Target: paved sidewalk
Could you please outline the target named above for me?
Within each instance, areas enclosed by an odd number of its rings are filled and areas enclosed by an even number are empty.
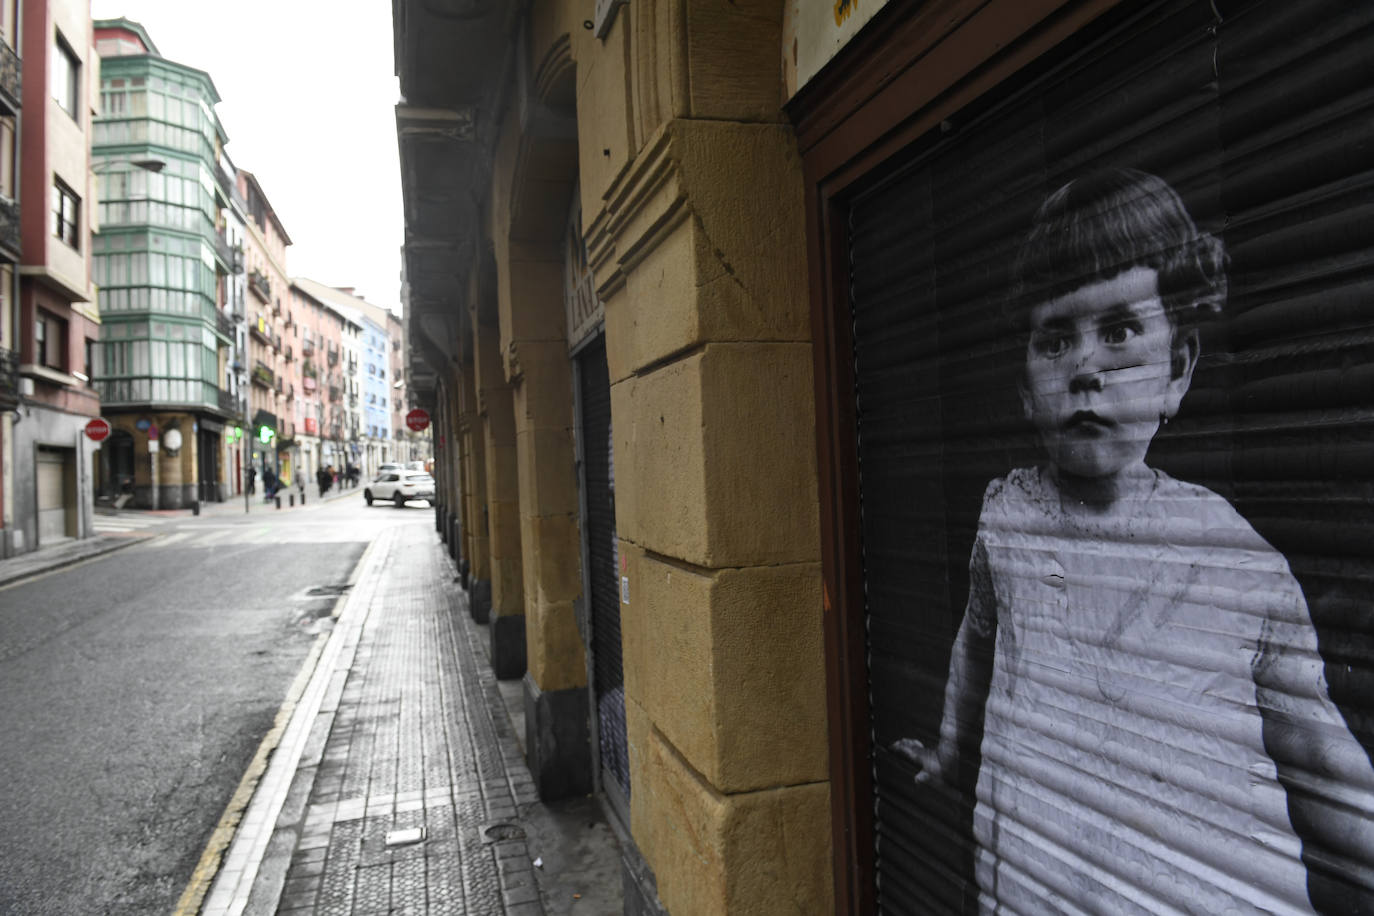
[[[504,705],[451,565],[430,525],[401,524],[381,531],[355,571],[354,584],[306,684],[300,687],[276,748],[245,810],[225,814],[234,838],[226,849],[209,848],[197,875],[216,874],[199,910],[200,914],[478,914],[619,913],[619,860],[612,834],[594,803],[583,799],[564,817],[540,804]],[[194,879],[177,912],[197,913]]]

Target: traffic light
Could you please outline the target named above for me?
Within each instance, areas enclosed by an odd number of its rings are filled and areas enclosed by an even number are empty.
[[[272,427],[265,425],[261,425],[258,429],[258,438],[261,443],[265,445],[271,442],[275,438],[275,433]]]

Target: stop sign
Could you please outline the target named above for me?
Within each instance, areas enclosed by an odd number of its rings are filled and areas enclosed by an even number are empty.
[[[408,412],[406,416],[406,424],[408,428],[414,431],[421,431],[429,427],[430,421],[429,413],[421,408],[415,408]]]
[[[84,429],[86,435],[92,440],[96,442],[100,442],[106,439],[110,434],[111,428],[108,422],[102,418],[95,418],[90,420]]]

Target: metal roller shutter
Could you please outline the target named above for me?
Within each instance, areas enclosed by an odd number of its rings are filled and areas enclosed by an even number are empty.
[[[1127,735],[1112,709],[1128,701],[1077,695],[1084,663],[1070,628],[1060,642],[1064,656],[1039,656],[1042,682],[1062,673],[1071,711],[1039,710],[1038,726],[1019,723],[1012,761],[984,767],[986,752],[1006,753],[1007,741],[992,741],[980,712],[950,792],[914,780],[915,767],[898,742],[938,740],[952,645],[969,599],[969,568],[988,482],[1046,460],[1022,407],[1026,346],[1004,328],[1011,267],[1038,204],[1073,177],[1110,165],[1159,175],[1177,191],[1198,227],[1219,237],[1229,254],[1229,295],[1221,319],[1202,330],[1200,361],[1177,419],[1154,436],[1146,463],[1179,481],[1202,484],[1289,563],[1324,661],[1331,699],[1367,761],[1374,747],[1374,3],[1137,3],[1100,21],[995,97],[950,122],[850,201],[850,281],[880,910],[891,913],[1210,910],[1208,901],[1249,909],[1352,911],[1358,870],[1374,868],[1374,852],[1356,850],[1357,868],[1297,817],[1286,822],[1282,791],[1258,756],[1253,782],[1225,785],[1242,743],[1172,676],[1184,667],[1169,654],[1198,648],[1205,636],[1164,635],[1140,649],[1141,670],[1161,672],[1158,684],[1140,677],[1134,703],[1171,741],[1186,736],[1163,757],[1190,772],[1152,773],[1161,790],[1140,808],[1119,799],[1138,790],[1153,723]],[[1374,808],[1368,784],[1289,786],[1288,807],[1300,793],[1347,794],[1357,811]],[[1199,555],[1220,566],[1246,563],[1227,552],[1226,531],[1199,536]],[[1128,583],[1144,602],[1183,604],[1161,581]],[[1264,589],[1251,585],[1233,599],[1263,617]],[[1255,827],[1225,843],[1194,839],[1227,835],[1208,818]],[[989,772],[1013,771],[1020,794],[998,793]],[[1106,577],[1114,567],[1100,544],[1081,546]],[[1310,654],[1307,637],[1293,636],[1289,655]],[[1245,730],[1259,722],[1252,686]],[[1205,681],[1215,660],[1193,660]]]
[[[615,523],[614,470],[611,436],[611,403],[604,337],[588,345],[578,356],[582,443],[586,515],[585,519],[589,566],[584,584],[590,607],[593,684],[598,714],[599,754],[603,775],[609,775],[627,797],[630,791],[624,700],[618,581],[618,546]]]

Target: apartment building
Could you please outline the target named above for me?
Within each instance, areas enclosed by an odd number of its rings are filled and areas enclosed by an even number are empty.
[[[16,527],[14,424],[22,406],[21,379],[19,372],[21,339],[18,267],[22,251],[19,201],[20,185],[19,119],[22,106],[20,45],[20,0],[3,0],[0,4],[0,558],[16,550],[13,544]],[[26,540],[21,532],[20,547]]]
[[[6,3],[3,24],[10,38],[20,35],[23,81],[21,106],[12,106],[0,127],[0,182],[6,197],[30,202],[15,214],[12,203],[5,216],[18,216],[18,236],[9,235],[6,256],[20,253],[17,300],[13,298],[13,264],[0,264],[0,281],[13,324],[10,334],[18,360],[15,405],[5,436],[5,554],[19,553],[90,534],[97,445],[83,434],[85,425],[100,412],[99,398],[89,382],[101,320],[91,276],[91,131],[100,67],[93,51],[88,1],[82,0],[22,3],[17,11],[23,28],[15,32],[15,7]],[[17,129],[21,139],[16,158],[13,140]],[[22,130],[15,121],[22,107]],[[15,193],[15,166],[20,187]]]
[[[220,99],[209,73],[163,57],[141,24],[121,18],[94,22],[96,48],[101,57],[100,110],[92,143],[98,176],[100,231],[93,244],[103,326],[95,375],[105,417],[114,429],[101,454],[102,489],[107,497],[131,496],[135,507],[172,508],[226,498],[231,488],[225,436],[233,430],[238,413],[235,395],[225,387],[237,345],[228,278],[239,262],[226,234],[225,210],[232,198],[226,174],[219,165],[226,136],[213,108]]]
[[[248,293],[246,304],[249,344],[248,354],[249,394],[250,463],[260,480],[267,469],[284,483],[292,483],[298,449],[293,448],[296,435],[294,405],[296,363],[294,346],[288,341],[294,320],[288,307],[290,293],[286,270],[287,248],[292,242],[254,174],[240,169],[237,174],[238,189],[246,204],[245,268]]]

